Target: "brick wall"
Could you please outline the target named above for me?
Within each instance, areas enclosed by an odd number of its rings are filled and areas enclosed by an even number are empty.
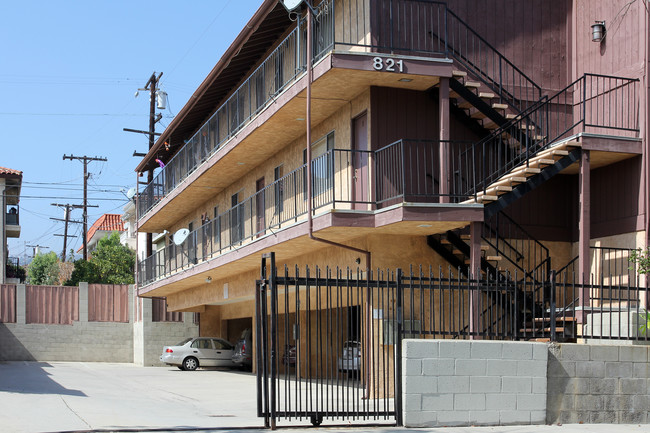
[[[650,375],[650,348],[646,346],[620,345],[593,345],[562,344],[549,346],[547,423],[650,423],[649,411],[650,407],[649,381]]]
[[[467,425],[543,424],[546,420],[547,380],[547,346],[543,343],[476,341],[416,340],[404,340],[403,349],[403,388],[404,392],[403,411],[404,426],[419,427]]]

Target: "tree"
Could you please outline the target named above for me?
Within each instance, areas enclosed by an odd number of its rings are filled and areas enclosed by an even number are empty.
[[[81,259],[74,262],[75,268],[70,279],[64,285],[76,285],[80,282],[111,284],[134,284],[135,252],[128,247],[120,244],[120,236],[118,232],[114,232],[99,240],[97,248],[92,253],[88,261]]]
[[[56,285],[59,281],[59,266],[58,264],[59,258],[53,251],[46,254],[38,253],[29,265],[27,275],[29,283],[35,285]]]
[[[629,261],[635,264],[635,266],[630,266],[630,270],[634,270],[636,265],[636,271],[640,274],[646,274],[650,273],[650,248],[643,249],[639,248],[632,251],[629,258]]]

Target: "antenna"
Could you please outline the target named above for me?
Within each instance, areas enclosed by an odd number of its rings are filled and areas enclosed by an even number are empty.
[[[172,238],[175,245],[180,246],[186,239],[189,235],[190,233],[189,229],[186,228],[182,228],[175,232]]]

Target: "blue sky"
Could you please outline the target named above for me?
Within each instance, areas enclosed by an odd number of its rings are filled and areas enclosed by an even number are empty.
[[[134,92],[145,85],[152,72],[163,72],[161,88],[169,94],[169,103],[157,128],[158,133],[170,123],[260,5],[263,0],[117,1],[26,1],[20,2],[4,2],[0,16],[0,128],[2,140],[0,166],[23,171],[20,211],[21,237],[8,240],[9,256],[23,259],[33,253],[26,245],[43,245],[60,255],[62,248],[63,223],[49,218],[63,218],[63,211],[50,203],[82,204],[83,166],[79,161],[63,160],[63,155],[106,157],[108,162],[90,162],[89,203],[100,207],[88,209],[90,226],[103,213],[121,213],[126,200],[121,190],[134,186],[136,181],[134,169],[140,159],[132,156],[134,151],[146,152],[148,143],[146,135],[123,132],[122,128],[148,129],[148,93],[143,91],[137,99]],[[81,224],[72,224],[69,230],[79,237],[68,239],[68,249],[81,247]],[[82,210],[75,210],[70,217],[81,221]]]

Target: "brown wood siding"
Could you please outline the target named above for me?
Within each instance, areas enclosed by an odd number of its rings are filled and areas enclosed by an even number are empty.
[[[70,325],[74,321],[79,321],[79,292],[78,287],[52,286],[38,286],[26,285],[26,323],[49,324],[66,324]]]
[[[558,175],[552,178],[540,187],[530,192],[505,209],[504,211],[536,239],[542,241],[562,241],[569,242],[573,240],[577,231],[577,176]]]
[[[591,171],[591,210],[592,238],[595,238],[637,231],[637,217],[643,214],[641,187],[642,157],[640,156]]]
[[[2,284],[0,287],[0,323],[16,323],[16,286],[12,285]]]
[[[371,117],[370,121],[371,135],[371,150],[376,150],[400,139],[425,140],[439,140],[439,114],[437,96],[433,93],[415,91],[381,87],[371,87]],[[450,124],[450,141],[478,141],[479,137],[471,132],[458,120],[451,115]]]
[[[129,323],[128,295],[128,285],[94,284],[88,285],[88,322],[116,322]]]
[[[483,0],[477,4],[476,0],[448,0],[449,9],[455,13],[482,37],[536,83],[546,89],[560,90],[570,82],[568,72],[567,55],[571,43],[567,38],[567,29],[571,8],[571,0],[558,0],[551,2],[547,0]]]
[[[643,18],[646,13],[644,2],[624,0],[609,0],[605,1],[583,0],[575,0],[575,29],[574,33],[576,49],[576,55],[574,59],[575,78],[587,72],[635,77],[642,74],[644,51],[643,37],[645,33],[643,26]],[[601,44],[591,41],[591,25],[602,20],[606,20],[607,36]]]
[[[639,218],[644,214],[639,204],[643,199],[640,181],[642,166],[642,157],[640,156],[591,171],[591,237],[596,238],[637,231]],[[521,225],[534,237],[539,240],[574,242],[578,240],[578,175],[558,175],[506,208],[505,212]]]
[[[152,322],[183,322],[183,312],[168,312],[167,307],[166,298],[152,298]]]

